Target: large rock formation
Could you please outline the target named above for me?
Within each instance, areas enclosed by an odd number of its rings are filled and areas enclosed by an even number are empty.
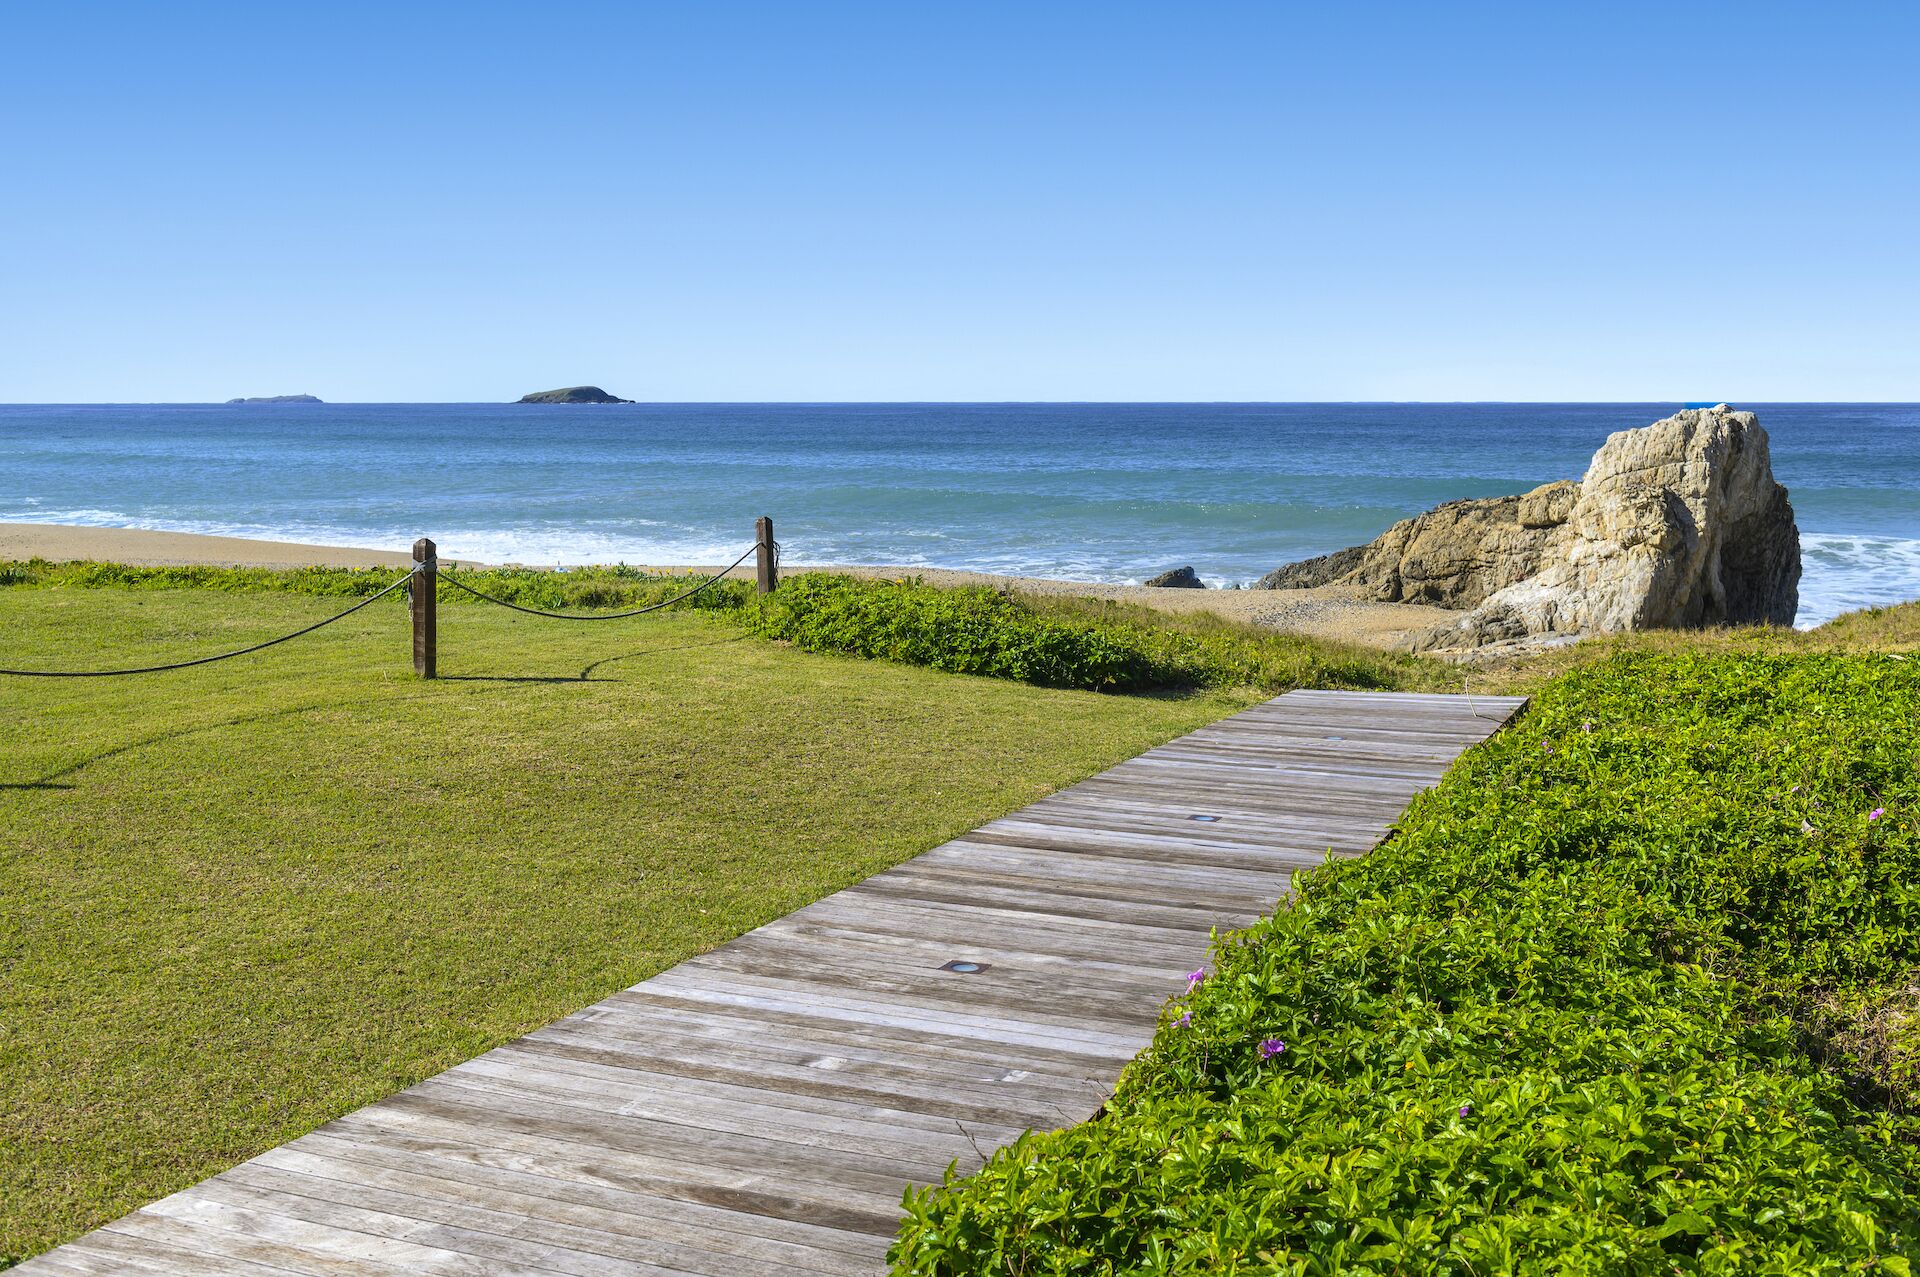
[[[1787,493],[1772,477],[1767,436],[1753,414],[1721,407],[1684,411],[1650,426],[1611,434],[1579,483],[1550,484],[1518,497],[1452,502],[1394,527],[1375,542],[1282,569],[1260,582],[1270,588],[1327,584],[1354,585],[1376,599],[1471,608],[1460,620],[1428,630],[1413,645],[1422,650],[1472,649],[1493,644],[1554,642],[1566,637],[1629,630],[1748,623],[1791,624],[1796,609],[1800,564],[1798,535]]]
[[[1142,582],[1145,586],[1163,588],[1205,588],[1204,583],[1198,576],[1194,568],[1190,565],[1176,568],[1159,574]]]
[[[1564,523],[1579,488],[1574,482],[1559,481],[1518,496],[1455,500],[1395,525],[1373,542],[1283,567],[1260,579],[1255,588],[1309,588],[1331,584],[1356,585],[1367,599],[1462,608],[1475,606],[1495,592],[1537,572],[1553,529]]]
[[[596,386],[576,386],[525,395],[518,402],[524,404],[623,404],[635,402],[613,396]]]

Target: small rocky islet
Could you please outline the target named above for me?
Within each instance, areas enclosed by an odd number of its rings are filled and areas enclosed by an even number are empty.
[[[256,397],[238,397],[224,401],[229,405],[315,404],[320,404],[325,402],[310,394],[285,395]]]
[[[1772,477],[1768,437],[1754,414],[1722,406],[1688,409],[1648,426],[1610,434],[1579,481],[1558,481],[1515,496],[1453,501],[1395,525],[1370,543],[1284,566],[1261,579],[1255,588],[1276,590],[1344,586],[1376,602],[1425,604],[1460,610],[1464,615],[1414,636],[1413,650],[1443,652],[1535,649],[1593,634],[1745,624],[1791,625],[1797,609],[1801,563],[1798,532],[1787,490]]]
[[[528,394],[516,402],[523,404],[628,404],[634,401],[613,396],[599,387],[590,385],[570,387]]]

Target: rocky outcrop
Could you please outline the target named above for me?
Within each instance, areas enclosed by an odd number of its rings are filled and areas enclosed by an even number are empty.
[[[1395,525],[1373,542],[1283,567],[1261,579],[1255,588],[1308,588],[1335,584],[1355,586],[1371,601],[1417,603],[1458,608],[1474,607],[1495,592],[1537,572],[1553,531],[1566,520],[1578,486],[1563,480],[1518,496],[1457,500]]]
[[[317,397],[307,394],[293,394],[276,396],[232,398],[225,402],[230,405],[287,404],[319,404],[324,402]]]
[[[1787,491],[1772,478],[1768,438],[1754,414],[1721,407],[1683,411],[1648,427],[1612,434],[1593,459],[1565,522],[1555,531],[1539,572],[1491,595],[1459,621],[1427,632],[1414,646],[1431,650],[1469,648],[1546,636],[1755,623],[1791,625],[1796,611],[1801,567],[1797,530]]]
[[[576,386],[525,395],[518,402],[524,404],[627,404],[635,401],[615,397],[596,386]]]
[[[1183,566],[1162,573],[1145,581],[1144,585],[1150,587],[1173,588],[1204,588],[1204,583],[1191,566]]]
[[[1345,583],[1383,601],[1422,602],[1469,609],[1459,620],[1433,628],[1414,640],[1417,650],[1466,650],[1496,645],[1540,646],[1587,634],[1745,623],[1791,624],[1797,609],[1800,563],[1798,534],[1787,492],[1772,476],[1768,438],[1753,414],[1721,407],[1681,412],[1647,427],[1611,434],[1579,483],[1553,483],[1519,496],[1454,502],[1396,525],[1374,542],[1283,568],[1260,582],[1269,588]]]

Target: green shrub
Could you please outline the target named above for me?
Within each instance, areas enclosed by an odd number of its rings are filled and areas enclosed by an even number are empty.
[[[1258,687],[1276,691],[1304,685],[1328,687],[1398,687],[1413,681],[1424,665],[1403,658],[1280,634],[1261,635],[1240,627],[1106,618],[1096,612],[1042,604],[991,587],[936,588],[912,581],[866,580],[827,574],[807,574],[786,579],[775,594],[756,598],[743,616],[751,631],[813,650],[893,660],[955,672],[1015,679],[1053,687],[1124,691],[1157,688]]]
[[[1374,854],[1308,875],[1291,907],[1217,945],[1211,972],[1175,1004],[1099,1119],[1002,1149],[978,1175],[912,1195],[895,1255],[898,1273],[1905,1273],[1920,1235],[1920,1156],[1903,1086],[1835,1027],[1850,1006],[1911,1005],[1920,940],[1920,667],[1884,656],[1620,655],[1549,685],[1520,724],[1463,760]]]
[[[755,600],[746,622],[755,633],[788,641],[803,648],[887,659],[954,672],[1000,677],[1057,687],[1124,689],[1150,685],[1156,672],[1137,644],[1107,627],[1065,624],[1040,617],[1010,595],[985,587],[936,589],[912,582],[871,581],[821,574],[808,574],[786,579],[776,593]]]

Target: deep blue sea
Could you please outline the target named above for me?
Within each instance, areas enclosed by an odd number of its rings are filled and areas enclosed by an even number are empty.
[[[533,563],[711,563],[729,560],[751,543],[754,516],[772,515],[789,564],[873,563],[1125,582],[1189,562],[1212,584],[1247,583],[1279,564],[1370,539],[1394,521],[1451,498],[1516,492],[1555,478],[1577,478],[1606,434],[1667,416],[1678,404],[931,404],[341,405],[0,406],[0,520],[126,526],[389,549],[430,534],[450,556]],[[1772,439],[1775,474],[1790,489],[1806,555],[1799,624],[1810,625],[1857,606],[1920,597],[1920,405],[1740,404],[1758,412]]]

